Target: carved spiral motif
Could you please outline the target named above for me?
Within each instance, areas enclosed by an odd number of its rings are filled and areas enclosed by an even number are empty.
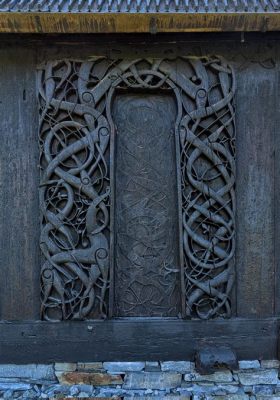
[[[38,78],[40,113],[41,182],[40,187],[40,204],[42,216],[42,225],[40,243],[44,259],[41,271],[42,299],[41,316],[48,320],[105,318],[108,314],[110,274],[110,245],[113,241],[113,233],[110,227],[111,194],[113,190],[110,180],[111,158],[113,153],[110,141],[114,127],[111,112],[112,101],[115,90],[147,90],[172,91],[177,105],[177,116],[175,129],[179,151],[177,155],[181,173],[178,179],[182,184],[179,196],[182,200],[179,218],[182,222],[181,231],[184,259],[181,266],[184,272],[182,297],[186,299],[186,316],[205,318],[230,315],[230,303],[229,296],[233,281],[233,261],[235,241],[234,215],[235,211],[234,188],[235,179],[234,120],[233,98],[235,90],[234,74],[231,68],[221,57],[194,58],[186,57],[173,60],[157,59],[121,60],[117,61],[101,58],[89,62],[65,61],[48,62],[39,69]]]

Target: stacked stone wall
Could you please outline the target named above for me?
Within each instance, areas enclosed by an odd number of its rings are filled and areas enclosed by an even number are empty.
[[[43,399],[86,398],[90,399],[103,398],[111,398],[128,400],[140,397],[145,400],[159,399],[176,400],[280,400],[279,360],[274,360],[239,361],[239,370],[220,369],[211,374],[205,375],[199,373],[196,369],[194,363],[189,361],[141,362],[115,362],[69,363],[17,365],[0,365],[0,399]]]

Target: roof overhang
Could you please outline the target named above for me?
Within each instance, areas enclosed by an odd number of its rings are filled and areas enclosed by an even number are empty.
[[[262,13],[246,12],[231,13],[227,12],[183,13],[131,13],[115,12],[99,13],[39,12],[0,12],[0,33],[46,33],[50,34],[73,33],[149,33],[172,32],[235,32],[242,31],[246,32],[251,31],[276,31],[280,30],[280,12],[266,12]]]

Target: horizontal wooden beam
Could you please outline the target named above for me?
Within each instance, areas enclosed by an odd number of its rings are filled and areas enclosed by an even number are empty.
[[[241,31],[276,31],[280,30],[280,12],[270,13],[231,13],[227,12],[221,13],[111,13],[84,13],[24,12],[0,12],[0,33],[47,33],[51,34],[62,33],[141,33],[180,32],[232,32]]]
[[[167,360],[171,357],[175,360],[193,359],[196,351],[204,344],[229,345],[235,350],[239,359],[272,359],[277,358],[277,344],[279,325],[279,320],[274,318],[266,319],[245,319],[238,319],[201,321],[195,320],[164,320],[148,319],[81,322],[61,322],[57,323],[41,322],[0,322],[0,363],[33,363],[61,361],[67,362],[86,361],[98,361],[121,360],[125,361],[142,360]]]

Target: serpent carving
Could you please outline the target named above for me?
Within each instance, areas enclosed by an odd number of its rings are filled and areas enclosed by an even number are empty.
[[[235,209],[234,187],[235,183],[234,110],[235,77],[231,67],[222,57],[182,57],[175,60],[159,59],[112,60],[100,56],[91,61],[64,60],[47,62],[38,69],[38,94],[40,109],[40,123],[39,127],[41,158],[40,206],[42,218],[40,244],[43,257],[41,272],[41,318],[48,320],[86,319],[105,318],[112,315],[109,293],[115,293],[111,283],[114,272],[114,189],[115,126],[111,111],[117,91],[129,92],[135,90],[172,95],[176,104],[176,120],[173,132],[177,146],[176,154],[179,207],[174,204],[178,216],[181,257],[180,265],[173,265],[174,269],[181,271],[181,297],[183,301],[182,316],[200,318],[229,317],[231,312],[230,293],[234,281]]]
[[[233,98],[235,91],[235,79],[232,69],[221,58],[205,63],[206,68],[197,69],[197,75],[202,83],[202,87],[197,91],[195,100],[196,106],[183,117],[180,124],[181,162],[183,227],[183,239],[187,316],[194,316],[204,319],[220,316],[229,317],[231,313],[230,294],[234,280],[233,260],[235,248],[235,228],[234,224],[235,204],[235,148],[234,144],[235,134]]]

